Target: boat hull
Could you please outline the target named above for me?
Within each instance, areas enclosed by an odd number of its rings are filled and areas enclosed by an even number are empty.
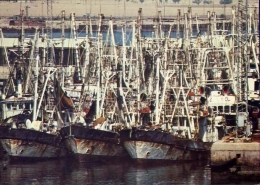
[[[132,159],[138,162],[144,162],[152,160],[160,162],[165,161],[170,161],[174,162],[181,161],[185,161],[204,160],[208,159],[210,154],[209,149],[210,144],[208,143],[198,142],[187,139],[179,138],[171,135],[171,134],[158,131],[131,130],[124,130],[120,132],[120,136],[125,147]]]
[[[7,153],[11,160],[28,159],[39,159],[58,158],[62,156],[62,154],[61,149],[58,147],[46,144],[34,142],[28,142],[23,140],[13,139],[1,139],[1,143],[4,149]]]
[[[123,145],[120,144],[118,134],[114,132],[92,129],[84,127],[78,126],[73,126],[71,127],[65,127],[61,129],[61,134],[65,143],[65,145],[70,153],[76,157],[78,161],[83,162],[94,161],[92,160],[99,161],[107,161],[107,159],[115,161],[119,161],[127,159],[130,159],[130,157]]]
[[[161,161],[190,161],[208,159],[209,152],[201,151],[194,151],[187,149],[177,148],[174,146],[169,145],[165,144],[151,142],[139,141],[125,141],[124,144],[125,147],[132,159],[136,160],[138,162],[143,163],[147,162],[151,160],[160,162]]]
[[[109,143],[102,141],[98,141],[87,139],[79,139],[70,137],[65,140],[65,144],[69,152],[71,152],[76,158],[79,162],[97,161],[101,161],[104,162],[108,160],[118,161],[123,160],[129,158],[129,156],[125,150],[125,148],[119,144]]]
[[[13,129],[9,127],[0,127],[0,141],[3,148],[7,153],[7,154],[11,160],[28,159],[46,159],[64,157],[66,154],[66,149],[61,144],[61,140],[60,136],[46,133],[34,130],[24,129]]]

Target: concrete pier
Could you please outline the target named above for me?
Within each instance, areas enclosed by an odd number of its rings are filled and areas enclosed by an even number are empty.
[[[234,142],[225,142],[222,140],[216,142],[212,145],[211,152],[211,165],[221,165],[235,158],[237,158],[237,163],[240,165],[250,166],[255,167],[260,166],[260,146],[259,142],[247,142],[249,143],[243,142],[239,142],[236,138]]]

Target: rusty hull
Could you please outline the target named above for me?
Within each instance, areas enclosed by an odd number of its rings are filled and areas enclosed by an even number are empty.
[[[200,151],[192,151],[188,149],[178,148],[177,147],[166,144],[150,142],[140,141],[125,141],[124,144],[125,147],[132,158],[133,159],[137,160],[137,162],[141,162],[144,160],[159,160],[164,161],[162,160],[169,161],[192,161],[202,159],[207,159],[208,157],[208,153],[203,151],[199,152]]]
[[[130,158],[127,152],[123,146],[119,144],[109,142],[101,141],[86,139],[81,139],[70,137],[65,140],[65,144],[69,151],[70,152],[75,156],[76,156],[78,160],[82,162],[87,161],[90,159],[93,159],[97,161],[102,161],[108,159],[112,159],[114,158],[119,160],[122,159],[128,159]]]
[[[122,158],[122,159],[126,158],[130,159],[130,157],[123,145],[120,142],[119,134],[117,132],[107,131],[89,128],[81,126],[72,125],[71,127],[63,127],[60,131],[61,136],[63,139],[67,148],[72,154],[78,158],[82,159],[85,158],[87,162],[90,158],[94,159],[98,161],[103,161],[103,159],[108,158],[110,159],[115,158],[117,159]]]
[[[209,155],[210,147],[212,143],[203,142],[199,141],[194,141],[186,138],[182,138],[175,136],[170,133],[152,130],[128,129],[120,131],[120,137],[121,141],[124,145],[130,156],[134,159],[138,161],[147,160],[170,161],[174,162],[181,161],[190,161],[197,160],[208,159]]]
[[[66,154],[66,149],[61,144],[61,140],[60,136],[47,133],[34,130],[26,129],[13,129],[8,126],[0,126],[0,141],[3,148],[7,153],[11,159],[17,160],[27,158],[41,159],[46,158],[51,158],[64,157]]]
[[[66,154],[63,152],[61,152],[61,148],[54,146],[46,144],[34,142],[30,142],[22,140],[14,139],[2,139],[0,140],[4,150],[5,150],[12,159],[31,158],[57,158],[61,156],[61,154]]]

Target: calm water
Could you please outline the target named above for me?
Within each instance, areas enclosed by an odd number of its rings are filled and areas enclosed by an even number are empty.
[[[199,162],[165,165],[150,166],[138,165],[128,162],[117,164],[83,163],[80,164],[71,160],[54,160],[50,161],[29,163],[30,162],[22,163],[12,163],[8,164],[7,168],[3,170],[3,163],[0,164],[0,184],[7,185],[86,185],[129,185],[154,185],[187,184],[197,185],[220,184],[257,184],[253,183],[239,181],[237,182],[224,179],[222,177],[216,178],[220,180],[212,183],[210,170],[207,166],[207,162]]]

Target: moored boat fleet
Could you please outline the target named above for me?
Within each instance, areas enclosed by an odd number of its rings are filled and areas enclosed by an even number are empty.
[[[73,155],[80,161],[96,160],[100,161],[117,160],[134,160],[138,162],[163,161],[186,161],[208,159],[211,147],[213,143],[229,135],[249,141],[253,131],[258,129],[259,108],[259,53],[258,20],[253,17],[253,12],[248,12],[248,16],[241,18],[237,9],[232,10],[233,23],[231,30],[219,29],[216,24],[216,14],[208,12],[208,27],[206,32],[201,32],[196,21],[197,16],[193,18],[190,10],[182,16],[178,14],[177,20],[171,25],[168,32],[162,31],[162,19],[160,11],[154,22],[154,30],[151,37],[144,37],[141,30],[142,20],[142,9],[139,10],[137,19],[132,22],[131,27],[130,44],[126,44],[127,37],[125,27],[122,28],[122,45],[116,44],[114,35],[112,18],[107,21],[108,28],[105,32],[101,28],[104,23],[104,17],[100,15],[98,31],[94,34],[91,29],[91,21],[90,16],[86,22],[86,36],[83,41],[79,43],[75,22],[75,14],[71,13],[71,37],[73,42],[71,48],[67,48],[70,56],[67,60],[63,54],[63,42],[67,39],[63,37],[59,40],[62,44],[59,61],[55,55],[55,46],[52,39],[36,30],[34,36],[29,43],[24,43],[24,34],[22,30],[18,46],[5,51],[10,74],[1,94],[1,111],[0,142],[11,159],[43,159],[58,158]],[[180,19],[184,20],[184,27],[180,28]],[[171,31],[176,31],[176,37],[171,37]],[[177,26],[177,30],[172,29]]]

